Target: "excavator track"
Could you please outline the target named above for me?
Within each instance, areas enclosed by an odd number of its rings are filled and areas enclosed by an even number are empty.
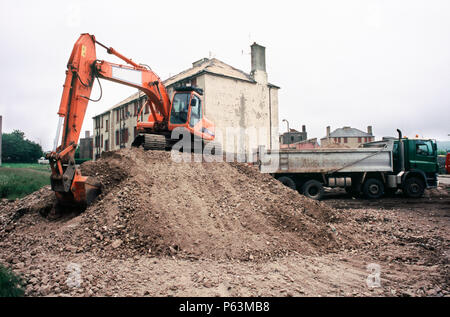
[[[154,134],[145,134],[144,137],[144,142],[143,144],[144,150],[162,150],[162,151],[166,150],[167,146],[167,141],[165,136],[164,135]]]

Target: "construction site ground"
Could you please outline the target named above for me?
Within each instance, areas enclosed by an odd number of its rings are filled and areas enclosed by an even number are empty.
[[[174,163],[166,152],[145,152],[139,149],[125,149],[115,153],[107,153],[99,161],[82,164],[83,174],[94,176],[102,183],[103,193],[94,204],[81,214],[55,205],[54,193],[46,187],[20,200],[12,202],[3,200],[0,204],[0,262],[24,278],[26,296],[449,296],[450,222],[450,185],[442,184],[439,188],[427,191],[424,198],[408,199],[401,196],[371,200],[353,198],[340,189],[329,190],[322,202],[313,201],[282,185],[269,175],[259,174],[255,167],[238,163]]]

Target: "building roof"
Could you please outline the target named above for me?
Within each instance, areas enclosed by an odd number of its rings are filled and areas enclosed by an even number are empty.
[[[344,128],[339,128],[330,133],[329,137],[370,137],[374,135],[366,132],[364,132],[358,129],[349,127],[342,127]]]
[[[164,83],[165,86],[169,86],[181,80],[192,77],[197,76],[203,73],[207,73],[229,77],[236,79],[253,83],[255,83],[255,81],[250,75],[227,64],[215,58],[209,59],[205,58],[201,60],[194,63],[193,67],[186,70],[165,80]]]

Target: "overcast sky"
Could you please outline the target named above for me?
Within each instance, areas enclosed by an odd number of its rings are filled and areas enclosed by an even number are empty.
[[[401,128],[405,136],[414,137],[417,133],[422,137],[449,140],[450,126],[450,1],[377,0],[269,1],[60,1],[0,1],[0,92],[0,113],[3,117],[3,130],[8,133],[17,128],[24,131],[27,138],[39,142],[45,150],[50,150],[56,130],[57,116],[67,62],[73,46],[81,32],[94,34],[98,40],[140,63],[148,64],[163,80],[190,67],[191,63],[203,57],[213,56],[246,72],[250,71],[250,44],[256,42],[266,47],[266,59],[269,81],[281,87],[279,94],[280,133],[287,129],[281,120],[287,118],[292,128],[300,129],[302,124],[306,124],[309,137],[324,137],[327,124],[333,129],[344,126],[350,126],[364,130],[371,124],[377,137],[396,134],[395,129]],[[137,90],[102,80],[103,98],[99,103],[90,103],[83,128],[92,131],[92,117],[132,94]],[[98,47],[98,57],[113,62],[118,61]],[[97,98],[99,90],[96,82],[90,98]]]

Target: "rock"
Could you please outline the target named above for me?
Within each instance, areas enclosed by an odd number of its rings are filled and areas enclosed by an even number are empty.
[[[44,286],[39,289],[39,293],[43,296],[47,296],[50,292],[50,286],[48,285],[46,285]]]
[[[122,245],[123,241],[119,239],[117,239],[113,241],[111,245],[114,249],[115,249]]]
[[[437,289],[429,289],[426,291],[426,295],[429,296],[436,296],[437,294]]]
[[[41,272],[39,269],[38,269],[31,271],[31,275],[37,277],[35,276],[39,276]]]
[[[403,291],[401,294],[402,296],[407,297],[413,297],[415,295],[413,291],[411,290],[405,290],[407,291]]]
[[[34,285],[38,283],[38,279],[35,277],[34,277],[30,279],[29,282],[30,284]]]
[[[15,265],[18,270],[19,268],[19,270],[24,268],[25,267],[25,263],[21,262],[20,262]]]

